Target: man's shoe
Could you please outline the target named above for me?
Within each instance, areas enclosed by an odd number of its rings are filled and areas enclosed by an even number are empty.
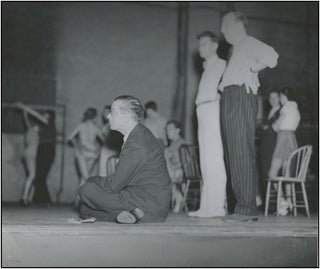
[[[118,223],[125,224],[133,224],[138,222],[144,217],[144,213],[141,209],[137,208],[133,209],[135,210],[127,211],[123,211],[118,214],[116,218],[116,220]]]
[[[234,213],[236,214],[229,215],[224,217],[223,220],[223,221],[230,222],[249,222],[258,221],[258,216],[249,216],[238,214]]]

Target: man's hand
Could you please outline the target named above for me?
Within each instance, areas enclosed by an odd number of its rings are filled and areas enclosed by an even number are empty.
[[[250,68],[250,71],[253,73],[257,73],[266,68],[267,66],[263,64],[256,63],[255,65]]]

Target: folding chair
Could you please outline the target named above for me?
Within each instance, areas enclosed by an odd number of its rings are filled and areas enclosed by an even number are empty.
[[[276,201],[277,207],[276,215],[279,216],[280,200],[280,196],[283,182],[289,184],[291,183],[291,196],[293,207],[294,216],[297,216],[297,208],[302,207],[306,209],[306,212],[308,219],[310,216],[307,195],[305,187],[305,183],[308,166],[310,161],[310,157],[312,152],[312,145],[306,145],[295,150],[290,156],[288,160],[286,165],[283,170],[283,176],[268,179],[266,195],[265,212],[265,216],[269,215],[268,214],[269,202],[273,202]],[[271,192],[271,182],[278,182],[278,187],[276,191]],[[302,191],[296,192],[295,188],[295,184],[299,184],[300,182]],[[303,200],[297,201],[296,193],[302,193],[303,197]],[[276,193],[276,200],[270,200],[270,195]]]
[[[192,145],[188,145],[184,144],[179,149],[180,160],[182,165],[183,173],[183,181],[186,185],[183,194],[183,198],[182,205],[180,211],[186,210],[188,213],[188,201],[193,200],[198,193],[200,198],[202,183],[202,179],[199,164],[198,150],[196,146]],[[193,194],[193,198],[192,200],[191,194]]]

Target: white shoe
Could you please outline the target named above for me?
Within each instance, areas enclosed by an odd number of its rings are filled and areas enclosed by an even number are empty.
[[[202,210],[197,210],[199,211],[189,212],[188,215],[189,217],[193,217],[206,218],[221,217],[225,216],[225,212],[221,212],[219,213],[215,212],[211,212]]]
[[[259,207],[262,205],[262,201],[260,197],[261,196],[256,196],[256,206]]]

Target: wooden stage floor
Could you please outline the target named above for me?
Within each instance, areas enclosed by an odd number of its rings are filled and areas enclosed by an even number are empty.
[[[301,212],[297,217],[289,216],[276,218],[275,216],[264,217],[261,215],[258,222],[246,223],[236,223],[224,222],[219,218],[204,219],[190,218],[183,214],[170,214],[166,222],[129,225],[101,222],[89,224],[67,224],[67,219],[71,217],[77,217],[77,213],[69,206],[57,206],[49,208],[24,208],[12,205],[2,205],[2,265],[8,267],[21,267],[25,266],[38,267],[147,267],[281,267],[314,267],[318,265],[318,216],[314,214],[308,220]]]

